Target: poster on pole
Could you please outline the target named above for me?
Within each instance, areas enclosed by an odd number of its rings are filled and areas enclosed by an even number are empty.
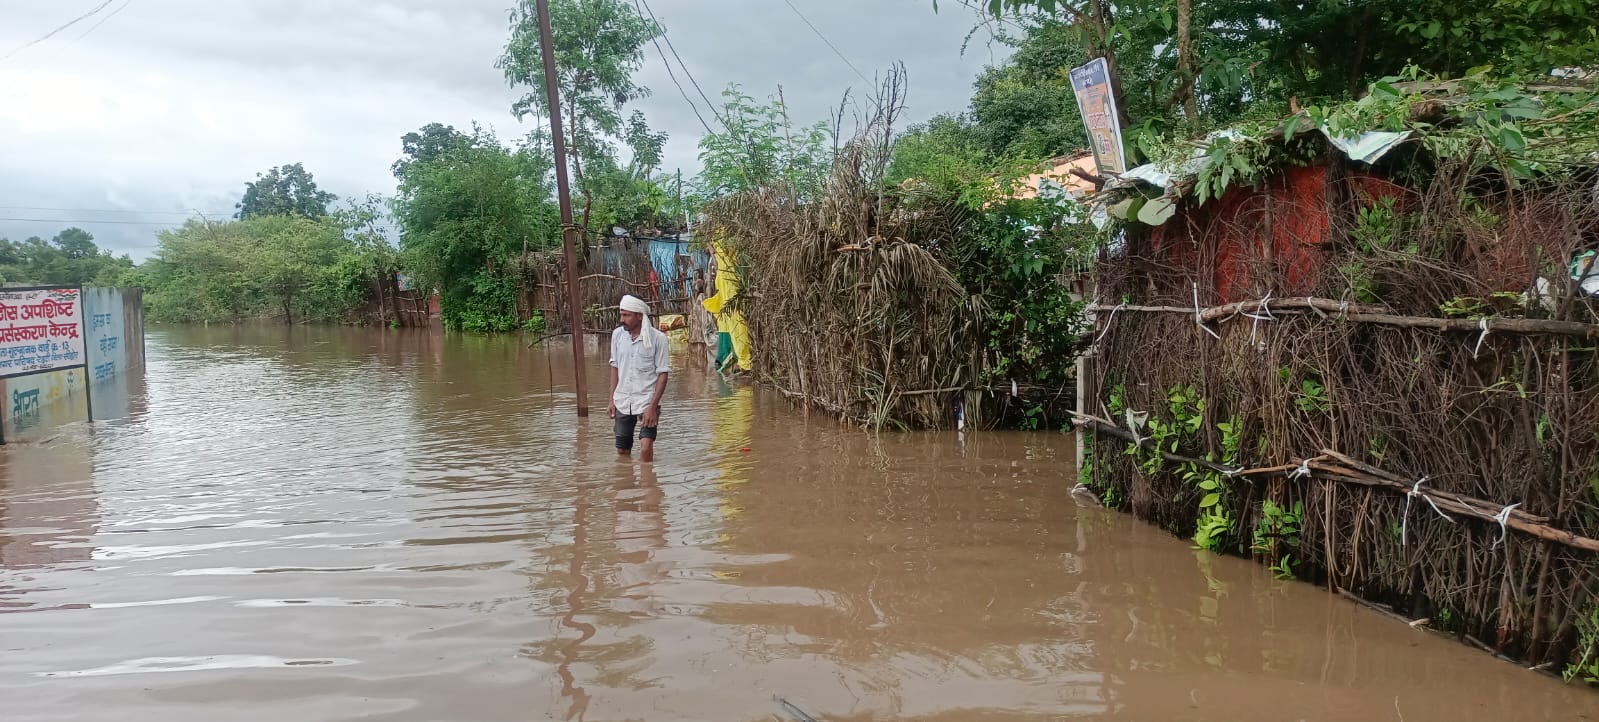
[[[0,378],[10,377],[83,366],[87,363],[82,321],[82,301],[80,288],[0,288]]]
[[[1080,114],[1083,119],[1099,174],[1121,173],[1126,171],[1119,115],[1109,80],[1108,64],[1104,58],[1097,58],[1084,65],[1071,70],[1070,75]]]

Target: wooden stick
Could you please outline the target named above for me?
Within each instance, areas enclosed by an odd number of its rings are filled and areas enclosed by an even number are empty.
[[[1599,324],[1543,319],[1511,318],[1461,319],[1393,315],[1385,306],[1366,304],[1345,303],[1328,299],[1304,298],[1271,299],[1265,306],[1273,311],[1293,312],[1297,310],[1310,309],[1336,314],[1339,320],[1445,331],[1482,332],[1485,322],[1489,333],[1546,334],[1567,335],[1593,339],[1599,338]],[[1261,300],[1251,300],[1200,309],[1200,320],[1207,322],[1222,320],[1235,315],[1261,310]],[[1121,306],[1095,303],[1088,306],[1088,310],[1098,312],[1145,312],[1195,314],[1192,307],[1170,306],[1126,305]]]
[[[543,335],[528,344],[527,348],[531,348],[547,340],[558,337],[572,335],[570,331],[566,332],[558,332]],[[608,335],[612,331],[607,331],[595,329],[584,329],[584,334],[597,335]]]
[[[1306,460],[1303,465],[1319,478],[1334,481],[1383,488],[1402,493],[1417,493],[1425,496],[1441,510],[1499,524],[1498,514],[1478,509],[1477,505],[1490,509],[1504,507],[1490,502],[1424,488],[1417,490],[1415,484],[1331,450],[1323,450],[1323,456]],[[1580,549],[1599,552],[1599,540],[1583,537],[1570,532],[1553,528],[1543,523],[1547,518],[1513,511],[1504,518],[1504,526],[1540,538]],[[1287,465],[1235,472],[1208,461],[1155,449],[1163,459],[1180,463],[1193,463],[1213,470],[1238,476],[1284,474],[1296,469],[1301,465]],[[1088,415],[1073,413],[1075,420],[1095,430],[1144,446],[1153,439],[1140,438],[1105,419]],[[1346,466],[1358,469],[1360,474],[1325,462],[1326,457],[1334,458]]]
[[[1416,317],[1381,314],[1349,314],[1343,318],[1351,321],[1374,323],[1413,328],[1428,328],[1443,331],[1461,331],[1482,332],[1485,320],[1489,332],[1572,335],[1587,338],[1599,338],[1599,324],[1541,319],[1492,318],[1480,320]]]
[[[583,281],[598,278],[603,278],[617,280],[634,287],[647,287],[651,284],[644,282],[637,282],[621,277],[609,274],[596,273],[578,277],[578,281]]]
[[[1420,493],[1429,494],[1435,501],[1459,503],[1467,509],[1464,513],[1480,516],[1486,514],[1486,518],[1491,519],[1504,507],[1488,501],[1476,499],[1457,494],[1447,494],[1436,490],[1422,489]],[[1375,477],[1389,481],[1385,485],[1408,492],[1415,483],[1358,461],[1335,451],[1323,449],[1323,455],[1335,458],[1345,465]],[[1511,517],[1534,523],[1548,522],[1549,518],[1528,513],[1518,509],[1511,512]],[[1491,511],[1491,514],[1472,507],[1477,504]]]
[[[1329,299],[1291,297],[1278,299],[1259,299],[1242,301],[1200,309],[1200,318],[1208,322],[1247,312],[1253,313],[1259,310],[1269,310],[1275,312],[1280,310],[1297,311],[1312,309],[1332,313],[1386,314],[1390,312],[1389,308],[1381,305],[1350,303]],[[1089,305],[1087,310],[1108,312],[1117,309],[1121,311],[1193,314],[1195,309],[1191,307],[1167,306],[1096,304]]]
[[[1518,510],[1514,510],[1504,518],[1504,526],[1542,539],[1589,551],[1599,551],[1599,540],[1580,536],[1570,532],[1553,528],[1542,522],[1547,521],[1547,517],[1520,514]],[[1428,497],[1439,509],[1493,523],[1499,523],[1498,513],[1484,510],[1477,505],[1489,509],[1502,509],[1503,505],[1455,494],[1448,494],[1425,488],[1417,492]],[[1415,486],[1389,480],[1373,478],[1374,485],[1409,494]],[[1354,481],[1356,477],[1339,476],[1339,480]]]
[[[1247,476],[1248,475],[1266,475],[1279,473],[1293,470],[1299,467],[1297,464],[1287,464],[1278,466],[1257,468],[1240,471],[1237,475]]]
[[[1093,429],[1097,432],[1104,433],[1129,441],[1142,447],[1147,445],[1153,440],[1149,438],[1140,439],[1131,433],[1106,420],[1091,416],[1073,413],[1072,416],[1080,423]],[[1229,473],[1231,470],[1208,461],[1167,452],[1156,448],[1157,453],[1164,459],[1179,463],[1193,463],[1223,473]]]
[[[910,396],[934,394],[966,391],[966,387],[948,387],[950,388],[920,390],[900,392],[894,392],[898,396]]]
[[[1413,628],[1417,628],[1430,620],[1424,619],[1413,620],[1395,611],[1390,607],[1364,599],[1339,586],[1336,590],[1339,595],[1349,600],[1366,607],[1380,614],[1405,624]]]

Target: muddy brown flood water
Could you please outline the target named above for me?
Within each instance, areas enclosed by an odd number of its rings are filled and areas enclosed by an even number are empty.
[[[1272,720],[1599,720],[1599,697],[1376,615],[1307,584],[1279,582],[1249,561],[1211,556],[1131,518],[1074,502],[1071,437],[1024,433],[869,435],[799,413],[774,396],[686,369],[673,375],[654,468],[616,461],[601,391],[593,419],[574,421],[567,349],[523,350],[517,339],[307,329],[152,329],[147,377],[129,386],[124,417],[0,449],[0,718],[12,722],[79,720],[233,721],[790,720],[774,696],[821,720]]]

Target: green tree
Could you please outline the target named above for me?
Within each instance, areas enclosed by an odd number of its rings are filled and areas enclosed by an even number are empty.
[[[140,269],[144,286],[147,317],[156,322],[235,322],[251,316],[261,307],[261,294],[257,277],[251,273],[245,258],[258,240],[249,234],[242,222],[190,220],[182,228],[159,231],[157,249]]]
[[[762,103],[733,85],[722,93],[724,101],[720,114],[724,128],[720,131],[707,134],[699,143],[702,171],[696,183],[696,194],[701,201],[781,184],[803,199],[818,197],[831,169],[834,154],[829,142],[830,134],[827,124],[822,122],[798,128],[792,126],[786,105],[780,96]]]
[[[591,154],[586,162],[583,190],[593,200],[585,206],[583,217],[592,227],[603,229],[619,226],[629,229],[654,229],[664,223],[663,215],[668,199],[666,192],[652,174],[661,161],[667,135],[651,131],[640,111],[633,111],[623,135],[623,140],[631,152],[631,160],[624,166],[614,152],[608,151]]]
[[[965,4],[1022,25],[1032,40],[1039,28],[1055,27],[1053,45],[1085,59],[1104,57],[1112,68],[1112,85],[1123,104],[1123,127],[1185,124],[1190,132],[1222,125],[1257,105],[1280,115],[1292,98],[1303,104],[1337,102],[1361,92],[1371,81],[1395,74],[1412,63],[1425,72],[1450,78],[1476,66],[1493,65],[1502,72],[1542,75],[1564,67],[1594,68],[1599,62],[1599,30],[1590,0],[1492,0],[1480,3],[1400,0],[1307,3],[1297,0],[1140,0],[1113,3],[1099,0],[961,0]]]
[[[256,181],[246,183],[246,189],[241,200],[236,206],[237,212],[234,217],[243,220],[261,216],[282,215],[292,215],[312,219],[328,216],[328,205],[337,198],[334,194],[319,190],[312,175],[298,162],[280,167],[275,167],[263,174],[258,174]]]
[[[615,154],[613,140],[638,142],[632,146],[636,157],[644,149],[646,157],[634,160],[649,165],[658,164],[658,144],[643,126],[643,115],[635,114],[625,123],[622,114],[626,104],[649,95],[648,89],[634,82],[632,74],[642,66],[644,46],[661,34],[661,28],[653,21],[640,16],[632,6],[620,0],[551,0],[549,7],[558,87],[563,107],[566,151],[577,189],[584,196],[580,222],[587,231],[596,200],[595,189],[584,170]],[[520,0],[510,13],[511,35],[497,64],[511,86],[528,88],[523,97],[513,103],[512,112],[520,119],[529,114],[549,115],[539,30],[534,0]],[[647,152],[650,147],[657,148],[653,163]]]
[[[115,285],[134,264],[128,256],[117,257],[97,246],[91,233],[76,227],[63,230],[49,241],[34,236],[19,243],[0,238],[0,276],[8,282],[48,285]]]
[[[348,284],[348,263],[353,260],[354,248],[337,222],[327,218],[314,219],[279,215],[254,218],[244,222],[250,234],[259,239],[244,260],[259,284],[266,300],[282,311],[284,323],[294,324],[297,311],[303,311],[302,320],[327,320],[326,309],[346,309],[355,306],[361,299]]]
[[[406,165],[392,208],[401,229],[402,262],[420,282],[438,288],[442,294],[444,322],[452,328],[475,331],[506,331],[518,325],[516,299],[527,252],[555,246],[559,241],[559,220],[546,179],[553,162],[538,137],[516,148],[503,146],[493,133],[477,127],[468,140],[429,160],[419,160]]]
[[[310,219],[298,216],[275,215],[223,222],[192,220],[180,228],[160,231],[156,253],[137,270],[136,279],[146,290],[147,315],[158,322],[235,322],[253,318],[279,317],[286,323],[343,321],[367,299],[354,243],[348,239],[339,223],[331,218]]]
[[[977,134],[977,126],[964,115],[950,115],[946,113],[909,127],[897,139],[887,173],[887,182],[897,185],[910,181],[960,194],[965,188],[984,182],[997,160]]]
[[[398,287],[395,275],[401,267],[399,250],[390,239],[386,230],[388,222],[392,221],[387,212],[389,201],[375,194],[369,194],[363,199],[350,201],[347,207],[335,211],[334,216],[352,245],[353,255],[349,261],[357,268],[351,275],[362,280],[358,285],[364,293],[368,279],[374,284],[380,304],[395,321],[399,320]]]
[[[1086,145],[1086,135],[1068,75],[1070,69],[1087,61],[1087,52],[1078,41],[1078,34],[1071,28],[1060,23],[1046,20],[1029,26],[1022,36],[1002,38],[1016,50],[1004,64],[986,70],[977,78],[971,103],[972,134],[991,156],[1020,156],[1039,159],[1060,155]]]
[[[433,161],[461,147],[472,142],[472,137],[461,133],[453,127],[435,122],[426,124],[417,131],[411,132],[402,136],[402,158],[394,163],[391,169],[396,178],[403,178],[407,167],[412,163]]]

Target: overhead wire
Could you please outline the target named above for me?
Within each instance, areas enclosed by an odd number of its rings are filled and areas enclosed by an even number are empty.
[[[652,42],[655,46],[672,81],[684,99],[690,106],[697,118],[708,134],[716,133],[705,120],[698,107],[690,97],[676,75],[658,39],[652,37]],[[661,35],[665,36],[665,25],[656,20],[652,12],[649,14],[652,20],[661,31]],[[639,0],[635,0],[635,7],[639,9],[641,13],[645,12]],[[685,75],[687,71],[685,66]]]
[[[183,211],[165,210],[151,210],[128,208],[113,209],[99,208],[36,207],[30,206],[6,206],[0,205],[0,212],[7,211],[44,211],[74,213],[111,213],[149,215],[181,215],[186,216],[197,215],[231,215],[235,210],[209,212],[202,212],[191,209]]]
[[[655,15],[647,0],[635,0],[636,5],[641,3],[644,11],[660,30],[660,38],[664,40],[673,57],[705,103],[713,116],[717,119],[724,132],[731,133],[731,129],[725,117],[718,113],[715,103],[711,101],[681,58],[671,41],[666,27]],[[698,111],[697,107],[679,84],[679,90],[690,104],[708,135],[715,135],[717,131],[711,128]],[[735,163],[748,182],[754,177],[741,159],[734,158]],[[675,75],[671,70],[671,62],[662,54],[662,58],[675,84],[677,81]],[[658,54],[661,46],[656,43]]]
[[[121,225],[154,225],[167,226],[178,225],[181,221],[137,221],[114,219],[54,219],[7,217],[0,217],[0,222],[23,222],[46,223],[69,225],[89,225],[98,224]]]
[[[102,25],[120,13],[132,4],[133,0],[124,0],[123,4],[114,9],[89,28],[69,42],[68,47],[76,43],[92,33]]]
[[[726,129],[726,120],[716,111],[716,105],[706,94],[682,60],[672,43],[664,25],[656,17],[647,0],[640,0],[645,11],[656,25],[661,28],[661,38],[665,41],[668,48],[710,111]]]
[[[89,11],[52,30],[47,34],[14,49],[5,55],[0,57],[0,62],[8,60],[18,53],[41,43],[80,22],[94,16],[115,2],[117,0],[106,0]]]
[[[864,82],[871,86],[872,81],[865,76],[809,19],[789,0],[782,0],[788,6],[847,66]]]

